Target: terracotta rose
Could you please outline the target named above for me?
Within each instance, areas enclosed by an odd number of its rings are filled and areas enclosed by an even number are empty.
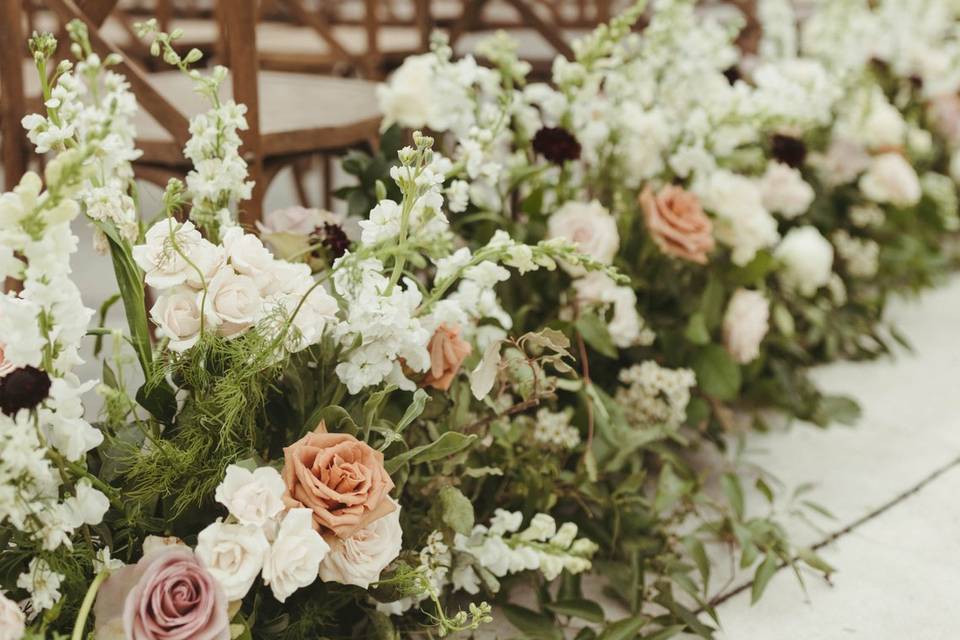
[[[659,248],[666,254],[700,264],[706,264],[708,259],[707,255],[714,247],[712,224],[696,196],[675,185],[666,185],[656,195],[649,184],[640,195],[639,202],[643,211],[648,230]]]
[[[455,325],[452,327],[442,322],[432,337],[428,345],[431,361],[431,366],[421,384],[445,391],[449,389],[454,377],[459,371],[464,360],[472,352],[472,345],[460,337],[460,327]]]
[[[331,532],[340,538],[348,538],[360,529],[393,511],[397,507],[387,494],[395,486],[385,469],[383,454],[348,434],[328,433],[322,421],[315,430],[283,450],[285,459],[282,475],[286,488],[282,501],[289,508],[307,507],[312,510],[314,527],[322,534]]]

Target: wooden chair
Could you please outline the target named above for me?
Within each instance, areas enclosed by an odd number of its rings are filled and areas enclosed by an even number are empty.
[[[29,146],[21,121],[27,112],[25,81],[33,65],[30,61],[25,40],[21,37],[24,17],[20,0],[0,0],[0,11],[2,15],[0,22],[0,41],[11,45],[0,58],[0,160],[3,164],[4,174],[3,191],[10,190],[16,185],[27,168],[30,155]]]
[[[274,19],[262,21],[258,26],[259,51],[262,67],[270,69],[303,72],[328,72],[357,73],[370,79],[381,79],[387,70],[398,65],[407,56],[428,50],[432,24],[430,17],[430,0],[412,0],[413,11],[403,20],[390,9],[390,3],[383,0],[342,1],[311,3],[307,0],[271,0],[261,8],[264,15],[271,14]],[[361,9],[350,13],[350,19],[341,20],[342,3]]]
[[[223,94],[247,105],[249,129],[241,134],[243,141],[242,151],[256,185],[252,199],[241,204],[241,222],[250,226],[261,217],[264,195],[269,184],[283,167],[319,155],[326,157],[352,147],[376,144],[380,120],[375,95],[375,84],[368,81],[259,70],[255,29],[257,10],[254,0],[229,0],[229,10],[219,12],[222,21],[225,62],[235,71],[223,88]],[[117,0],[47,0],[62,22],[80,18],[88,26],[92,46],[102,57],[112,52],[122,55],[119,71],[126,76],[141,106],[137,122],[137,144],[144,154],[133,166],[139,177],[160,184],[172,177],[183,177],[189,169],[181,151],[189,136],[189,118],[207,109],[208,105],[193,92],[190,80],[177,70],[150,74],[99,33],[99,28],[117,4]],[[8,14],[20,0],[3,0],[0,24],[9,25]],[[327,180],[325,201],[329,203],[330,184]],[[11,34],[16,42],[24,35]]]

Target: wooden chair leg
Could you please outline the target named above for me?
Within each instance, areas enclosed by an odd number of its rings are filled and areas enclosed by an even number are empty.
[[[310,165],[310,158],[298,159],[292,163],[292,174],[294,185],[300,205],[304,207],[309,207],[309,199],[306,190],[305,181],[306,173]]]
[[[329,154],[321,154],[320,156],[322,183],[321,188],[323,208],[331,212],[333,208],[332,164]]]

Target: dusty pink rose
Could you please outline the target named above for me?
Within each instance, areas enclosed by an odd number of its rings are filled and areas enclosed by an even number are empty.
[[[99,590],[94,609],[96,622],[95,637],[99,639],[121,637],[131,640],[229,640],[230,635],[227,599],[222,588],[200,563],[191,550],[183,545],[165,546],[147,554],[135,565],[126,566],[113,573]]]
[[[647,227],[655,242],[664,253],[699,264],[705,264],[708,259],[707,255],[714,247],[712,224],[695,195],[675,185],[666,185],[656,195],[650,186],[646,187],[640,196],[639,201],[645,217]]]
[[[472,352],[472,345],[460,337],[460,327],[455,325],[452,327],[442,323],[436,330],[428,345],[428,349],[431,359],[431,366],[422,382],[422,386],[429,386],[444,391],[448,390],[454,377],[459,371],[465,358]]]
[[[960,140],[960,96],[953,94],[945,94],[934,97],[927,105],[927,113],[935,131],[944,137],[951,144],[957,144]]]
[[[388,495],[395,485],[384,467],[384,455],[348,434],[326,432],[325,425],[322,421],[316,430],[284,449],[285,461],[282,476],[287,488],[282,500],[288,508],[306,507],[312,510],[314,527],[321,533],[331,532],[341,538],[348,538],[360,529],[393,511],[396,507]]]

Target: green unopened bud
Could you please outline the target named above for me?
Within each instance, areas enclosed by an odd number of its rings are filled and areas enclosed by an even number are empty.
[[[387,191],[385,186],[383,182],[378,179],[375,184],[375,191],[377,200],[380,201],[387,199]]]
[[[187,54],[184,59],[185,64],[193,64],[199,61],[202,57],[202,53],[199,49],[193,48]]]

